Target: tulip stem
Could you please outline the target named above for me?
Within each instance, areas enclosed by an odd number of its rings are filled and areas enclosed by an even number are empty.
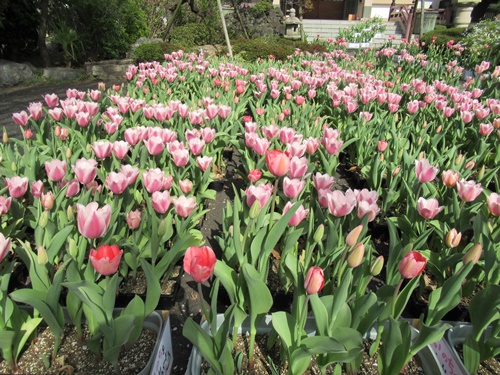
[[[273,192],[271,204],[270,218],[269,223],[268,232],[271,228],[273,223],[273,220],[275,205],[279,179],[277,178],[276,178],[273,190]]]
[[[197,283],[198,291],[199,299],[200,297],[200,302],[202,309],[203,314],[208,321],[209,318],[208,312],[205,306],[202,290],[202,286],[201,283]]]
[[[247,237],[248,237],[249,229],[253,224],[253,219],[251,218],[250,217],[249,222],[245,230],[244,236],[242,242],[242,246],[243,256],[245,253],[245,245]],[[242,265],[243,264],[240,264],[240,268]],[[242,261],[243,261],[243,259],[239,260]]]
[[[403,277],[398,283],[395,289],[393,297],[392,306],[392,311],[391,315],[394,319],[398,319],[395,316],[396,303],[399,291],[404,280]]]

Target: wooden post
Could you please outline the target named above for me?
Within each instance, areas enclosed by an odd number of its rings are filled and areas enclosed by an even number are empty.
[[[420,42],[424,33],[424,14],[425,0],[421,0],[421,14],[420,25],[419,42]]]
[[[223,29],[229,54],[232,60],[233,56],[230,40],[229,38],[225,20],[222,7],[221,0],[217,0],[217,2],[221,18],[222,24]]]

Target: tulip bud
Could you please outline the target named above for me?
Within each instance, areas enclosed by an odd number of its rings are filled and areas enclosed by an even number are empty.
[[[32,133],[31,129],[26,129],[24,135],[27,140],[30,140],[33,136],[33,131]]]
[[[66,153],[66,158],[70,159],[72,155],[72,151],[71,148],[67,148]]]
[[[3,143],[7,143],[9,142],[9,138],[7,132],[4,131],[3,134]]]
[[[348,265],[352,268],[354,268],[360,265],[363,259],[365,248],[363,243],[358,243],[350,253],[347,259],[347,261]]]
[[[422,256],[420,252],[414,251],[409,251],[403,258],[398,265],[398,269],[402,277],[407,279],[411,279],[421,274],[424,270],[426,266],[427,262],[426,258]]]
[[[354,246],[358,241],[358,239],[364,227],[362,224],[356,227],[347,235],[346,240],[346,244],[349,246]]]
[[[422,126],[422,128],[423,128],[427,127],[428,123],[429,122],[425,121],[424,122]]]
[[[475,165],[475,162],[473,160],[469,161],[465,166],[465,169],[469,169],[470,170],[474,169]]]
[[[384,154],[380,154],[379,157],[380,161],[384,161]]]
[[[249,214],[250,219],[255,219],[259,215],[261,207],[260,208],[260,203],[257,199],[252,205],[250,209]]]
[[[476,243],[476,244],[472,246],[472,247],[464,256],[463,261],[464,265],[468,264],[469,262],[473,262],[473,264],[477,264],[481,256],[482,252],[482,244],[480,243]]]
[[[72,206],[68,206],[66,214],[67,216],[68,221],[71,222],[73,221],[74,217],[74,211]]]
[[[477,180],[480,181],[484,176],[485,172],[485,168],[486,168],[484,164],[479,171],[477,176]]]
[[[452,228],[446,235],[445,242],[448,247],[453,248],[458,246],[461,240],[462,234],[458,232],[455,228]]]
[[[48,222],[48,211],[44,211],[41,215],[38,223],[41,228],[45,228]]]
[[[167,220],[163,219],[160,224],[158,230],[158,235],[160,238],[162,237],[166,234],[168,227]]]
[[[392,173],[392,177],[394,177],[399,174],[400,170],[400,167],[396,167],[393,171]]]
[[[455,161],[455,165],[459,165],[461,163],[463,156],[463,154],[459,154],[456,158]]]
[[[229,230],[229,234],[232,238],[234,235],[234,228],[232,224],[231,227],[230,225],[228,232]]]
[[[69,238],[69,242],[68,251],[72,258],[77,259],[78,255],[78,248],[74,239],[73,238]]]
[[[418,138],[417,145],[421,145],[422,141],[422,137],[421,136]]]
[[[38,246],[37,251],[38,258],[38,262],[40,265],[44,265],[48,262],[48,258],[47,253],[44,247],[42,246]]]
[[[304,288],[308,294],[315,294],[319,292],[323,288],[324,284],[324,273],[322,269],[318,267],[311,267],[308,271],[306,278],[304,282]]]
[[[52,192],[48,192],[47,194],[42,194],[41,201],[42,205],[46,211],[50,211],[53,208],[54,204],[54,197]]]
[[[324,233],[324,224],[320,224],[314,234],[313,239],[314,243],[319,243],[323,239]]]
[[[384,258],[381,254],[381,256],[377,257],[372,266],[370,270],[370,274],[373,276],[375,276],[379,275],[383,268],[384,264]]]
[[[57,125],[54,130],[54,134],[56,137],[60,137],[61,133],[61,127],[58,125]]]
[[[16,172],[17,170],[17,166],[15,162],[13,162],[12,161],[11,166],[12,171]]]
[[[93,152],[92,151],[92,146],[89,144],[87,144],[86,148],[86,152],[89,153]]]
[[[441,132],[443,127],[442,126],[441,124],[436,130],[436,133],[439,134]]]

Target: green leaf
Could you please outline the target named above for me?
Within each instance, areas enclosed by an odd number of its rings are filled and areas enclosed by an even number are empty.
[[[153,267],[146,260],[141,258],[140,262],[146,278],[147,284],[147,291],[145,304],[143,308],[143,315],[147,316],[152,313],[153,309],[154,311],[158,305],[161,293],[161,286],[158,280],[155,276],[153,272]]]
[[[189,317],[186,321],[183,328],[183,334],[200,352],[203,357],[218,374],[222,374],[222,367],[220,363],[213,350],[214,346],[213,344],[212,337],[206,332],[197,324]]]
[[[293,351],[296,340],[294,333],[297,322],[293,316],[283,311],[279,311],[272,314],[272,324],[274,328],[278,334],[287,351]]]
[[[70,234],[74,227],[73,225],[69,225],[64,228],[60,231],[52,238],[49,246],[47,250],[47,254],[49,261],[49,263],[53,263],[55,258],[59,253],[61,249],[66,242]]]

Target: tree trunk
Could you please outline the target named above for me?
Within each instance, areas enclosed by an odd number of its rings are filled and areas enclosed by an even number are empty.
[[[217,4],[219,9],[223,29],[227,45],[229,54],[232,59],[233,57],[232,50],[230,41],[226,25],[225,19],[223,13],[222,7],[221,0],[217,0]]]
[[[40,56],[42,61],[43,67],[48,67],[51,65],[48,51],[46,43],[46,39],[48,19],[48,6],[49,0],[41,0],[40,4],[41,8],[40,19],[38,34],[38,47],[40,52]]]
[[[184,0],[179,0],[175,9],[175,10],[166,27],[165,36],[166,39],[169,35],[170,30],[177,15],[180,10],[182,4]]]

